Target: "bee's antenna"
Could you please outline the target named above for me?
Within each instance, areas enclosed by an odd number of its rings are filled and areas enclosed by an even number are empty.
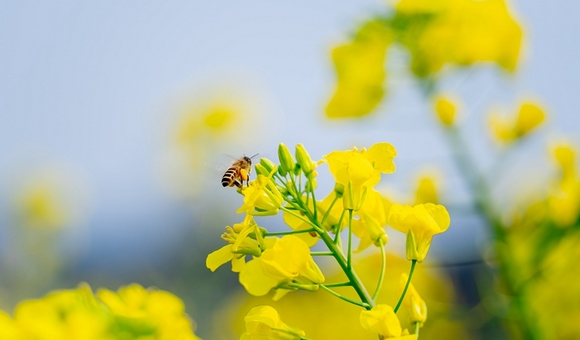
[[[254,154],[254,155],[250,157],[252,159],[260,154],[258,153]]]

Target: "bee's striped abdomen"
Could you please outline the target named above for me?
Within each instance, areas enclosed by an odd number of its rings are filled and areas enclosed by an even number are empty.
[[[236,180],[238,176],[239,178],[238,171],[239,171],[237,167],[230,167],[224,174],[221,182],[223,187],[230,187],[235,185],[239,187],[241,186],[239,182]]]

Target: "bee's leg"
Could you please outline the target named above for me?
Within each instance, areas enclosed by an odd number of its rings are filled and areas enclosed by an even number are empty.
[[[241,182],[243,186],[244,181],[246,182],[246,186],[248,186],[249,180],[249,173],[244,169],[240,169],[240,172]]]

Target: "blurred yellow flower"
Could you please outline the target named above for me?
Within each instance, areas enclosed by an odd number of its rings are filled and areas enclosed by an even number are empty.
[[[290,340],[294,339],[297,340],[301,339],[306,335],[303,331],[289,327],[281,320],[277,311],[272,306],[259,306],[251,309],[245,317],[246,332],[241,335],[240,340]]]
[[[13,320],[0,310],[0,339],[13,340],[67,340],[71,339],[104,340],[130,339],[141,340],[200,340],[193,333],[192,322],[185,313],[183,301],[168,292],[147,290],[136,284],[120,289],[118,294],[105,290],[98,290],[99,302],[87,284],[80,284],[76,290],[61,290],[52,292],[40,299],[23,301],[16,306]]]
[[[301,288],[306,288],[317,289],[318,284],[324,282],[324,276],[310,254],[309,247],[300,239],[292,235],[288,235],[276,240],[272,247],[265,250],[260,257],[254,259],[248,262],[244,268],[240,273],[240,282],[251,295],[260,296],[267,294],[272,288],[276,288],[280,290],[275,298],[280,298],[287,292]]]
[[[574,146],[567,142],[560,142],[552,147],[552,154],[554,159],[562,172],[562,179],[565,180],[569,178],[577,176],[576,171],[576,156],[578,152]]]
[[[410,51],[412,59],[411,68],[416,76],[425,77],[438,73],[445,64],[471,65],[477,62],[491,62],[496,63],[507,71],[512,71],[517,67],[522,41],[522,29],[510,13],[508,8],[503,0],[487,0],[483,1],[467,0],[444,0],[440,1],[418,0],[401,0],[395,4],[396,13],[392,26],[398,30],[397,39]]]
[[[379,103],[384,96],[385,65],[386,49],[392,41],[392,35],[386,27],[379,22],[372,21],[365,24],[357,33],[353,41],[334,48],[332,52],[332,58],[338,77],[338,83],[334,94],[326,108],[326,115],[330,118],[362,117],[370,113]]]
[[[381,339],[416,340],[418,335],[408,335],[408,332],[402,330],[399,319],[394,312],[391,306],[384,304],[379,304],[370,310],[363,310],[360,314],[360,322],[363,328],[379,335]]]
[[[409,286],[403,301],[403,306],[409,311],[410,315],[410,319],[411,323],[419,322],[421,328],[426,321],[427,317],[427,306],[424,300],[420,296],[416,290],[412,283]],[[400,282],[401,292],[405,286],[408,279],[408,274],[402,272]]]
[[[363,202],[366,191],[369,187],[373,187],[380,181],[381,173],[391,173],[395,171],[395,165],[393,160],[397,153],[395,149],[390,143],[376,143],[367,150],[363,148],[360,151],[356,149],[345,151],[334,151],[324,157],[328,163],[329,169],[338,184],[344,185],[345,189],[343,196],[343,204],[345,209],[356,210],[360,209]]]
[[[546,117],[544,110],[535,104],[526,102],[521,104],[516,117],[505,117],[497,113],[492,113],[490,116],[490,125],[492,136],[499,142],[503,144],[509,144],[527,135],[543,123]]]
[[[195,340],[199,338],[192,333],[192,322],[185,313],[185,306],[179,298],[169,292],[144,288],[136,283],[121,288],[116,292],[101,288],[97,292],[97,296],[115,317],[120,317],[121,329],[128,326],[131,328],[131,332],[134,338],[142,336],[149,339],[166,340],[180,339],[185,340]]]
[[[454,125],[456,121],[457,107],[458,107],[457,100],[448,96],[441,95],[434,97],[433,102],[434,110],[439,120],[444,126],[449,127]]]
[[[389,213],[388,222],[393,228],[407,234],[407,259],[422,262],[426,256],[431,244],[432,237],[447,230],[450,224],[450,218],[445,206],[428,203],[426,204],[420,204],[413,206],[405,206],[397,204],[393,204]]]
[[[417,187],[415,193],[415,204],[431,203],[435,204],[439,202],[438,188],[437,181],[435,176],[423,175],[418,179],[417,183]]]

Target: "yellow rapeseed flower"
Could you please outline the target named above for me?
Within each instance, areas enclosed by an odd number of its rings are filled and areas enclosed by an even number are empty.
[[[246,255],[260,256],[262,252],[263,247],[267,247],[261,236],[261,232],[258,225],[256,224],[251,215],[246,215],[244,222],[236,224],[232,227],[226,226],[226,232],[221,236],[224,241],[229,242],[225,246],[209,254],[206,259],[206,266],[213,272],[222,265],[231,261],[233,272],[239,272],[244,268]],[[251,234],[255,234],[255,238],[247,237]]]
[[[249,187],[244,188],[242,192],[244,199],[243,205],[237,210],[237,213],[245,212],[247,214],[261,216],[277,214],[281,205],[284,200],[281,194],[276,187],[275,183],[271,179],[275,169],[267,177],[259,174],[255,180],[251,182]]]
[[[288,291],[300,288],[310,289],[317,289],[318,284],[324,282],[324,276],[310,254],[309,247],[300,239],[292,235],[288,235],[276,240],[272,247],[265,250],[259,258],[256,258],[248,262],[240,274],[240,282],[251,295],[260,296],[267,294],[273,288],[279,288]],[[277,298],[283,296],[279,294]]]
[[[382,339],[405,340],[412,340],[417,339],[417,335],[408,335],[407,330],[403,331],[398,318],[394,312],[392,307],[386,304],[379,304],[370,310],[363,310],[360,314],[360,322],[363,328],[367,330],[378,334]]]
[[[407,259],[422,262],[426,256],[431,244],[432,237],[447,230],[450,224],[450,218],[445,206],[428,203],[411,206],[406,206],[397,204],[393,204],[389,213],[388,222],[393,228],[407,234]]]
[[[417,0],[401,0],[395,4],[396,15],[393,21],[398,32],[397,38],[411,53],[411,69],[418,77],[427,77],[440,71],[445,64],[471,65],[477,62],[492,62],[497,64],[507,71],[512,71],[517,67],[522,41],[522,29],[512,16],[503,0],[489,0],[485,1],[465,0],[443,0],[439,1]]]
[[[395,171],[395,165],[393,160],[397,153],[395,149],[390,143],[376,143],[367,150],[363,148],[360,151],[356,148],[346,151],[334,151],[324,157],[328,163],[329,169],[333,175],[336,182],[344,186],[343,203],[345,209],[356,210],[360,209],[364,199],[366,192],[369,187],[373,187],[380,181],[381,173],[391,173]]]
[[[367,115],[379,104],[384,95],[385,65],[386,49],[393,39],[388,29],[379,22],[372,21],[365,24],[359,31],[352,42],[334,48],[332,52],[332,58],[338,77],[338,83],[334,94],[326,108],[326,115],[330,118],[355,118]]]
[[[259,306],[251,309],[245,317],[246,332],[241,335],[240,340],[290,340],[294,339],[297,340],[301,339],[306,335],[303,331],[287,326],[281,319],[277,311],[272,306]]]

